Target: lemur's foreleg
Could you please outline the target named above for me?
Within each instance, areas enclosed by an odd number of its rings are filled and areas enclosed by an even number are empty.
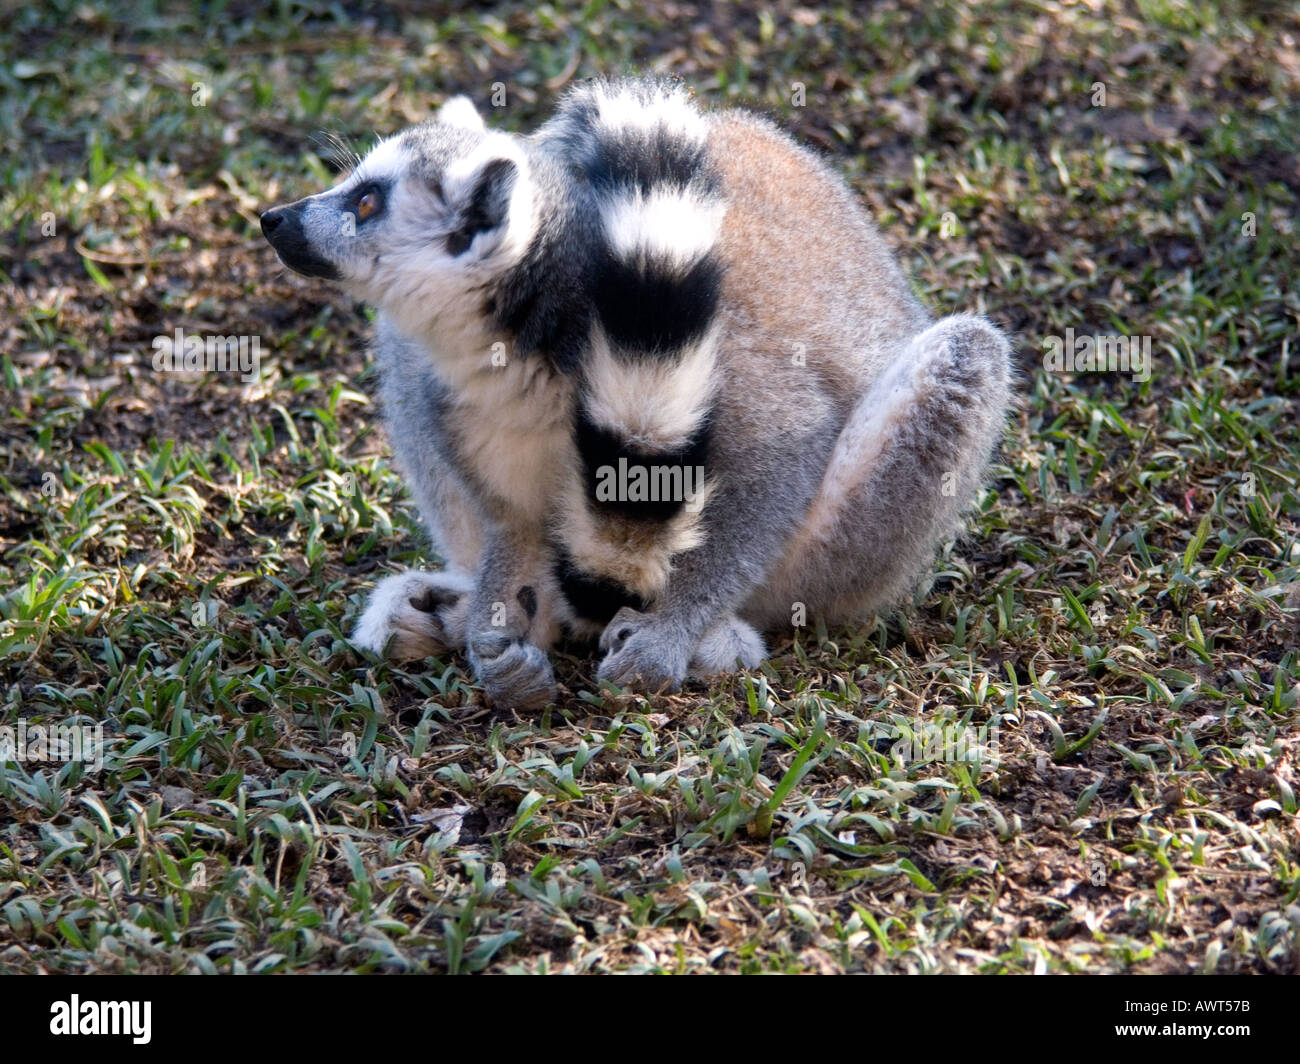
[[[557,620],[552,611],[557,598],[550,552],[542,538],[499,529],[488,536],[470,604],[466,640],[467,653],[475,675],[494,704],[521,709],[537,708],[554,699],[556,692],[552,669],[546,652],[557,634]]]

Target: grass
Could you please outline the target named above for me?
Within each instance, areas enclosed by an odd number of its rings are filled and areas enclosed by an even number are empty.
[[[557,971],[750,972],[1292,972],[1300,970],[1300,542],[1296,213],[1300,19],[1285,7],[1210,2],[893,4],[871,9],[639,2],[486,6],[462,13],[410,4],[213,4],[207,9],[58,1],[1,14],[0,369],[0,725],[101,724],[109,751],[102,767],[14,760],[0,767],[0,970],[22,972]],[[895,617],[855,629],[800,628],[758,673],[650,700],[595,686],[593,660],[561,656],[559,704],[536,717],[492,712],[458,658],[392,667],[351,650],[344,637],[376,576],[425,557],[377,419],[363,308],[278,266],[255,225],[258,209],[329,181],[325,129],[365,142],[423,117],[447,95],[466,91],[505,128],[531,129],[570,78],[636,67],[680,73],[706,100],[758,106],[834,159],[875,214],[933,309],[984,311],[1018,337],[1023,400],[968,533],[937,560],[935,588]],[[154,373],[150,342],[177,329],[261,338],[259,376]],[[1151,338],[1151,377],[1045,371],[1043,340],[1070,330]]]

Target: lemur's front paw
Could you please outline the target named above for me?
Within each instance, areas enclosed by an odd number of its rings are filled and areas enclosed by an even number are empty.
[[[649,692],[672,692],[678,690],[687,672],[690,651],[677,631],[658,618],[624,606],[612,619],[600,638],[600,647],[607,652],[598,669],[598,678],[622,686],[633,686]]]
[[[472,582],[466,577],[450,572],[412,571],[387,576],[377,584],[351,638],[356,646],[398,661],[417,660],[463,646]]]
[[[515,638],[503,632],[489,630],[471,635],[468,640],[468,655],[476,677],[495,707],[525,710],[537,709],[556,699],[556,688],[552,668],[546,653],[535,645]]]

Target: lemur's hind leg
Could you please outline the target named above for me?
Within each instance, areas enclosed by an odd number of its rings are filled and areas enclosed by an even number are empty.
[[[961,314],[944,319],[914,337],[858,403],[840,434],[817,496],[763,589],[752,597],[740,614],[769,630],[788,626],[804,604],[807,614],[835,622],[859,619],[900,600],[932,564],[936,546],[955,531],[962,511],[971,502],[1002,433],[1009,401],[1010,348],[1003,334],[981,318]]]
[[[419,473],[407,475],[434,546],[447,563],[443,571],[410,570],[386,576],[377,583],[350,639],[355,645],[395,660],[417,660],[465,649],[470,601],[475,584],[473,575],[478,565],[483,536],[481,523],[456,478],[439,468],[433,460],[420,456],[424,463]]]

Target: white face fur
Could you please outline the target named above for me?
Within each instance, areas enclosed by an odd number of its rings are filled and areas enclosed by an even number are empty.
[[[528,164],[516,138],[487,130],[469,100],[458,96],[443,106],[436,120],[407,130],[378,144],[347,178],[329,190],[267,212],[262,218],[263,231],[285,264],[299,273],[338,281],[355,296],[389,313],[408,332],[426,332],[449,314],[466,315],[465,295],[517,262],[532,240],[536,223]]]

